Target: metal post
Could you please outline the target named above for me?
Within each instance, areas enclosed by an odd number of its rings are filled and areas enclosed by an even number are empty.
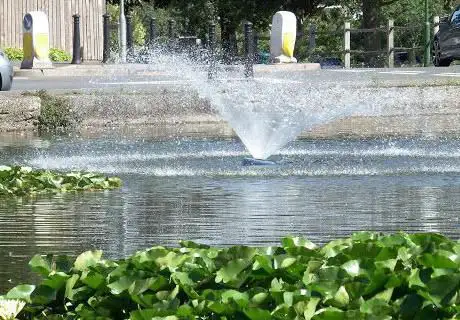
[[[431,33],[430,35],[431,30],[429,18],[429,9],[428,0],[425,0],[425,36],[424,47],[425,45],[424,52],[424,65],[425,67],[429,66],[430,62],[431,54],[431,50],[430,46],[431,40]]]
[[[126,36],[127,42],[127,53],[130,58],[132,58],[134,54],[133,35],[132,21],[132,17],[129,15],[127,15],[126,18],[126,28],[127,32]]]
[[[76,15],[73,15],[74,22],[73,43],[73,57],[71,63],[72,64],[81,64],[81,52],[80,31],[80,18],[79,14],[74,14]]]
[[[387,50],[388,58],[387,56],[388,66],[389,68],[393,68],[394,66],[394,20],[391,20],[391,18],[388,22],[388,35]]]
[[[253,43],[254,45],[253,38],[253,34],[252,23],[247,21],[244,25],[245,51],[245,71],[244,73],[245,77],[253,77],[254,75],[253,66],[254,50]]]
[[[103,15],[103,63],[107,63],[110,57],[110,33],[109,29],[110,17],[107,13]]]
[[[434,16],[433,19],[433,35],[437,34],[439,32],[439,28],[440,18],[439,16]]]
[[[169,19],[168,22],[168,36],[171,41],[174,37],[174,21],[173,19]]]
[[[253,34],[253,38],[254,58],[253,62],[256,64],[260,63],[259,62],[259,51],[258,47],[259,40],[259,36],[257,32],[254,32]]]
[[[208,39],[209,59],[209,64],[210,62],[208,73],[208,79],[212,79],[215,78],[216,72],[215,50],[216,40],[216,25],[215,23],[211,23],[209,27]]]
[[[350,22],[345,22],[344,27],[344,49],[345,53],[344,56],[344,60],[345,68],[350,68],[351,66],[351,55],[350,51],[351,47],[350,36],[350,32],[351,26]]]
[[[156,19],[153,16],[150,21],[150,27],[149,38],[150,36],[149,45],[150,49],[153,49],[157,35]]]
[[[120,58],[122,63],[126,63],[127,49],[126,28],[126,19],[124,11],[124,1],[126,0],[120,0],[120,7],[119,26],[120,46]]]

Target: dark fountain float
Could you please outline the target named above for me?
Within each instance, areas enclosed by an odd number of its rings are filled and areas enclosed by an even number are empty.
[[[270,166],[277,165],[278,163],[274,161],[267,159],[259,159],[247,157],[243,159],[242,164],[244,166]]]

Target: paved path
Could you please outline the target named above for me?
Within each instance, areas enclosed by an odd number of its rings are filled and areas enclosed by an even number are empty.
[[[256,69],[256,77],[287,79],[302,81],[307,81],[311,83],[335,83],[359,85],[406,85],[455,84],[460,85],[460,64],[446,68],[405,68],[383,69],[327,69],[312,71],[270,71],[265,67]],[[12,90],[35,90],[44,89],[48,90],[59,89],[75,90],[82,89],[117,89],[121,88],[129,90],[147,89],[152,86],[163,85],[184,85],[188,81],[154,70],[150,66],[148,70],[137,67],[128,74],[117,71],[109,71],[103,75],[94,75],[70,76],[65,74],[49,76],[38,76],[34,75],[28,76],[24,72],[19,76],[15,77]],[[127,66],[124,71],[129,71],[131,67]],[[239,76],[236,72],[235,77]]]

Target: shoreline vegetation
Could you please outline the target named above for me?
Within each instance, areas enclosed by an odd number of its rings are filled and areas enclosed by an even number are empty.
[[[0,196],[24,196],[42,193],[70,192],[73,191],[91,191],[98,190],[113,189],[121,187],[122,181],[117,177],[108,177],[95,173],[88,173],[74,172],[66,173],[54,172],[47,170],[35,170],[30,167],[0,165]]]
[[[107,260],[102,257],[102,251],[86,251],[75,259],[65,256],[35,255],[28,265],[43,278],[38,285],[19,284],[0,298],[0,319],[105,319],[130,319],[134,320],[155,319],[248,319],[253,320],[276,319],[302,319],[325,320],[350,319],[460,319],[460,243],[434,233],[405,234],[399,233],[385,235],[371,232],[359,232],[345,239],[334,240],[320,247],[305,239],[294,237],[283,238],[280,246],[262,247],[236,246],[224,248],[216,248],[183,240],[178,248],[153,247],[121,260]],[[1,316],[2,308],[5,304],[10,306],[9,318]]]

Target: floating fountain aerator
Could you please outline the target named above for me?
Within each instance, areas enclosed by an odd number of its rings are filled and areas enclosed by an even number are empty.
[[[265,159],[248,158],[244,158],[242,162],[242,165],[245,166],[272,166],[277,164],[276,162],[271,160]]]

